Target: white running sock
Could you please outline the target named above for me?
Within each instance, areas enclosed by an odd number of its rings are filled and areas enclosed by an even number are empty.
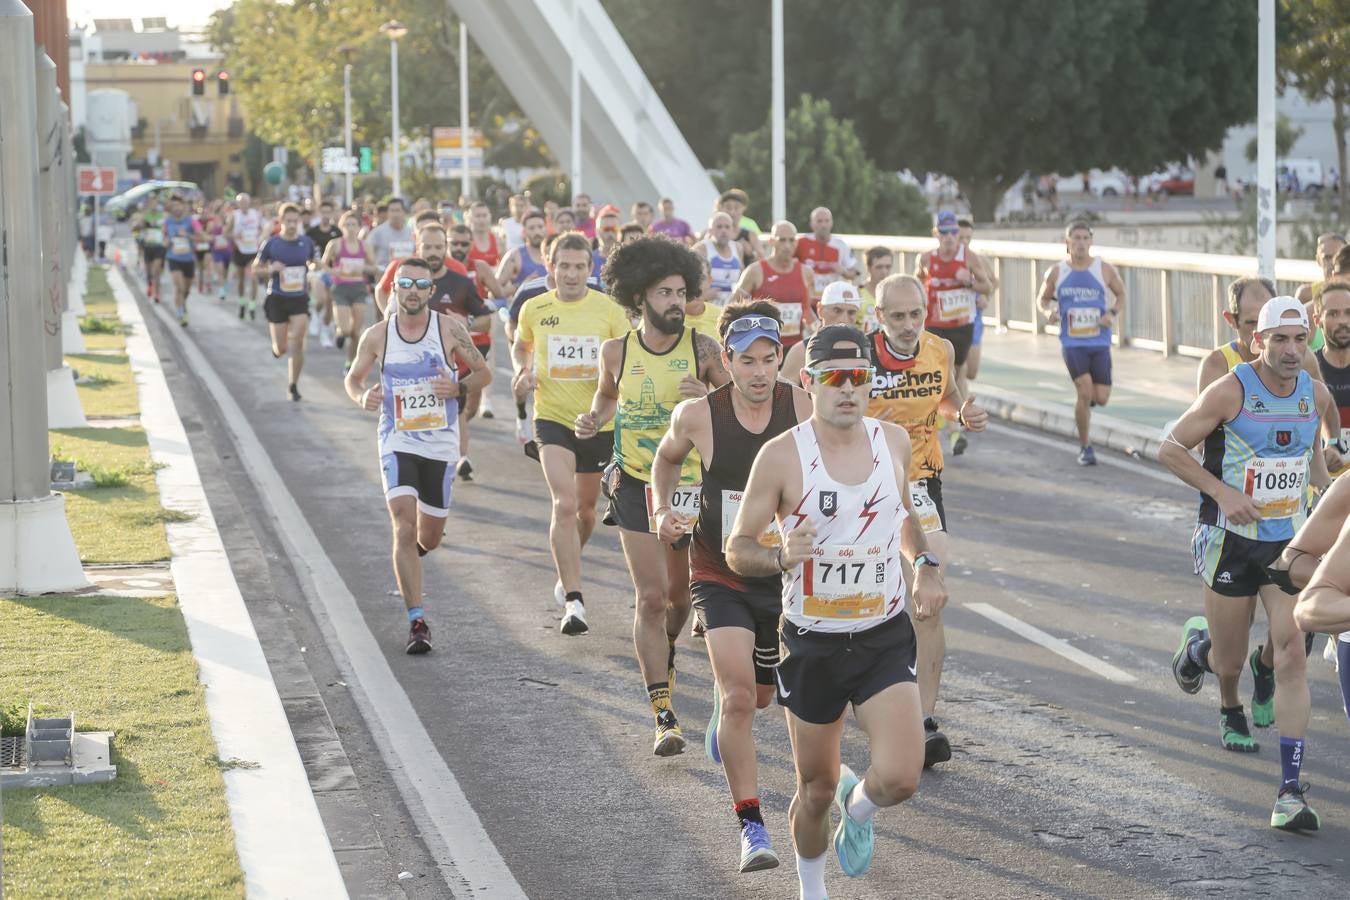
[[[796,853],[796,859],[800,888],[800,900],[827,900],[827,894],[825,886],[825,863],[827,854],[822,854],[814,858],[805,858]]]
[[[861,780],[851,791],[845,803],[845,807],[849,817],[858,823],[864,824],[871,820],[880,807],[870,800],[867,796],[864,788],[865,782]]]

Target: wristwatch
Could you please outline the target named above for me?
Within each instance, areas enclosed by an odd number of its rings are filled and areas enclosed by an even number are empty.
[[[936,556],[930,552],[926,551],[917,555],[913,561],[913,565],[916,570],[921,567],[928,566],[938,568],[940,564]]]

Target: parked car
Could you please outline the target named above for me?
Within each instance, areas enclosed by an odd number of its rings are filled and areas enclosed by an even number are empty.
[[[1195,192],[1195,175],[1194,170],[1187,168],[1178,168],[1165,173],[1155,183],[1155,191],[1171,196],[1179,195],[1186,196],[1193,196]]]
[[[1125,174],[1115,169],[1108,171],[1094,169],[1087,173],[1064,177],[1056,176],[1056,191],[1062,195],[1088,192],[1099,197],[1112,197],[1125,195],[1128,191],[1128,180]]]
[[[137,185],[107,200],[101,209],[119,221],[124,221],[136,210],[140,208],[151,194],[156,194],[164,201],[170,194],[179,193],[191,202],[195,202],[201,195],[201,191],[197,183],[182,181],[151,180]]]

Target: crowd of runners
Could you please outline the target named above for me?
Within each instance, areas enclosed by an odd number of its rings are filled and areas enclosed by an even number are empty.
[[[943,210],[911,275],[885,245],[858,254],[835,234],[829,208],[812,210],[806,234],[785,220],[762,232],[742,191],[726,191],[702,229],[677,217],[671,199],[621,210],[578,193],[569,209],[515,197],[497,222],[484,202],[364,201],[346,209],[263,203],[245,194],[192,211],[181,197],[149,203],[133,221],[150,294],[188,327],[189,301],[226,304],[251,321],[261,299],[273,356],[286,359],[288,397],[298,402],[307,338],[345,355],[347,396],[378,417],[377,435],[398,586],[408,614],[407,653],[432,650],[420,560],[442,541],[456,480],[470,480],[469,422],[494,415],[483,390],[492,382],[493,322],[499,318],[520,447],[539,467],[551,500],[547,530],[562,640],[589,633],[584,555],[598,519],[617,530],[634,591],[633,651],[652,718],[654,755],[680,755],[688,744],[677,710],[678,643],[688,630],[704,641],[716,681],[704,752],[723,767],[739,830],[741,872],[778,866],[758,788],[753,717],[776,700],[786,711],[798,788],[787,814],[803,899],[825,897],[824,856],[832,846],[846,875],[863,875],[873,855],[873,815],[912,796],[924,769],[950,760],[953,742],[936,720],[946,648],[942,613],[951,586],[944,455],[964,453],[989,419],[969,390],[978,373],[984,311],[998,286],[993,269],[971,246],[972,223]],[[1259,750],[1249,726],[1278,728],[1281,766],[1270,825],[1302,832],[1320,827],[1301,776],[1310,703],[1305,661],[1315,634],[1350,630],[1350,479],[1342,479],[1350,437],[1350,280],[1340,279],[1343,239],[1326,234],[1318,244],[1326,278],[1295,300],[1258,277],[1233,282],[1224,315],[1237,336],[1201,363],[1196,403],[1169,428],[1159,460],[1201,496],[1193,551],[1203,595],[1171,665],[1180,687],[1193,694],[1211,672],[1220,686],[1220,746],[1239,753]],[[1082,466],[1098,464],[1090,438],[1092,410],[1110,402],[1113,338],[1127,302],[1120,274],[1092,252],[1092,227],[1077,221],[1065,229],[1065,258],[1045,272],[1038,307],[1059,338],[1073,394]],[[867,736],[871,761],[860,777],[839,759],[848,709]],[[1350,693],[1350,642],[1332,640],[1326,651]],[[1249,647],[1257,599],[1269,619],[1266,641]],[[1254,675],[1250,723],[1237,690],[1244,666]],[[159,296],[164,262],[172,275],[173,298]]]

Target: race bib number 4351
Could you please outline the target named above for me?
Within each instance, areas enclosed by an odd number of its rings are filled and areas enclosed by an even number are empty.
[[[824,619],[864,619],[880,616],[884,613],[887,558],[882,545],[824,545],[814,548],[812,556],[803,563],[803,613],[809,617]]]

